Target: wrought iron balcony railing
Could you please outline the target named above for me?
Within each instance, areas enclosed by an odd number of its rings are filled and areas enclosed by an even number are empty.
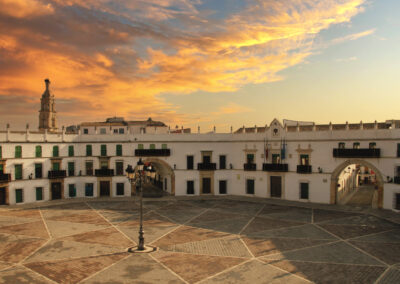
[[[51,170],[49,171],[48,172],[48,178],[50,179],[65,178],[66,176],[66,170]]]
[[[143,157],[146,156],[170,156],[170,149],[135,149],[135,156]]]
[[[216,170],[216,163],[199,163],[197,164],[198,170]]]
[[[310,165],[297,165],[297,173],[311,173],[312,171],[312,166]]]
[[[282,164],[268,163],[264,163],[263,166],[263,171],[278,172],[288,172],[288,164]]]
[[[244,166],[244,170],[247,171],[256,171],[256,167],[257,168],[255,163],[245,163]]]
[[[114,176],[114,170],[112,169],[103,168],[101,169],[95,169],[95,176],[100,177],[105,177]]]

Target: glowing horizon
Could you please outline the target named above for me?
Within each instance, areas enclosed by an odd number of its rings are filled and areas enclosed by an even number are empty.
[[[107,117],[121,116],[128,120],[152,119],[162,121],[171,126],[182,125],[207,132],[215,125],[218,131],[228,131],[231,126],[238,127],[270,124],[273,118],[321,122],[353,122],[395,119],[398,112],[396,106],[400,84],[397,79],[398,71],[395,67],[399,60],[394,51],[400,42],[396,30],[400,25],[395,11],[400,5],[394,1],[338,0],[287,0],[283,1],[233,0],[137,0],[133,1],[85,0],[0,0],[0,128],[4,128],[6,123],[20,127],[26,123],[37,126],[40,97],[44,90],[43,79],[50,78],[52,92],[56,97],[59,125],[70,125],[85,121],[104,121]]]

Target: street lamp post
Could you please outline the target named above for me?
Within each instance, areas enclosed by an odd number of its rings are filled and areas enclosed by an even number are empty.
[[[152,177],[155,175],[155,171],[153,170],[151,165],[145,166],[140,158],[137,164],[136,171],[133,169],[131,165],[128,165],[126,169],[127,177],[132,185],[135,183],[136,189],[140,191],[140,217],[139,240],[137,248],[132,251],[141,252],[147,252],[154,251],[155,248],[147,248],[144,244],[143,218],[143,183],[147,177]]]

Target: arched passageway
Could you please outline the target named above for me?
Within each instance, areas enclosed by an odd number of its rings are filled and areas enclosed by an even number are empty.
[[[153,166],[156,171],[155,181],[155,185],[164,191],[170,194],[171,195],[175,195],[175,175],[173,170],[170,165],[166,162],[160,159],[156,158],[144,158],[146,159],[142,159],[143,163],[149,163]]]
[[[371,163],[360,159],[350,159],[337,166],[335,170],[332,172],[331,179],[331,197],[330,204],[342,204],[346,201],[345,197],[346,192],[343,192],[344,187],[347,186],[354,187],[355,190],[359,189],[365,192],[365,194],[372,194],[372,200],[370,205],[375,208],[382,208],[383,204],[383,200],[384,182],[383,177],[379,170]],[[362,170],[360,170],[362,166],[363,169],[368,169],[368,175]],[[350,192],[347,194],[352,194],[357,192]],[[343,181],[343,177],[345,177],[346,181]],[[362,188],[358,186],[363,185]]]

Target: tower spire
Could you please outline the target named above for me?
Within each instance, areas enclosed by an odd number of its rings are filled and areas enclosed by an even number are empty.
[[[49,131],[56,131],[57,129],[57,124],[55,106],[54,96],[50,94],[49,84],[50,86],[50,81],[49,79],[45,79],[45,88],[46,88],[41,98],[41,108],[39,112],[39,130],[43,131],[47,129]]]

